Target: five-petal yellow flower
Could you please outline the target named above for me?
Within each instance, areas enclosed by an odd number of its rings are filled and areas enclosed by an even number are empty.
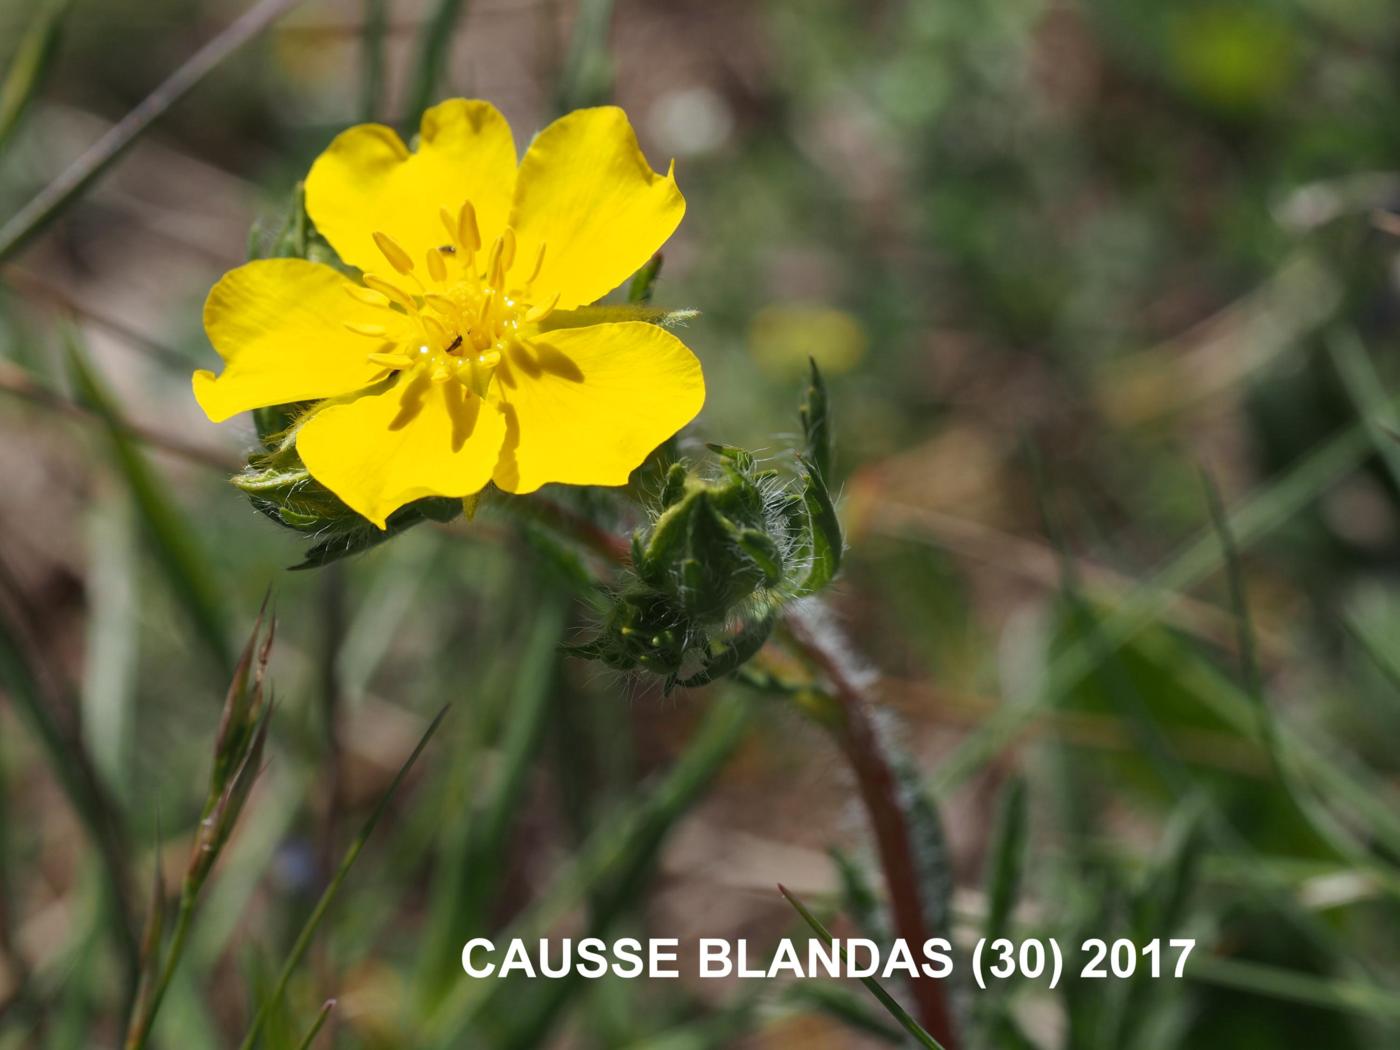
[[[679,225],[686,204],[672,177],[652,171],[623,112],[613,106],[572,112],[540,131],[519,162],[509,124],[490,103],[457,98],[426,111],[414,153],[388,126],[360,125],[341,133],[314,163],[305,182],[306,211],[345,263],[362,271],[358,282],[325,265],[298,259],[259,259],[229,272],[213,288],[204,307],[205,330],[225,364],[219,377],[203,370],[193,375],[194,396],[215,423],[255,407],[315,401],[295,430],[297,451],[311,475],[381,529],[394,509],[423,496],[471,496],[490,482],[511,493],[528,493],[549,482],[620,486],[651,450],[695,417],[704,400],[700,363],[677,337],[656,325],[633,320],[591,324],[575,309],[599,300],[643,265]]]

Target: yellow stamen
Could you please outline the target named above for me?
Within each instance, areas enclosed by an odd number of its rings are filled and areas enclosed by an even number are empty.
[[[474,207],[468,199],[463,204],[459,212],[457,223],[457,236],[458,244],[468,252],[473,253],[481,248],[481,239]]]
[[[372,363],[377,364],[393,370],[401,370],[412,365],[412,360],[407,354],[377,353],[370,353],[367,359]]]
[[[406,251],[386,234],[377,231],[372,234],[376,244],[389,263],[401,274],[408,275],[414,270],[414,263]]]
[[[372,274],[364,274],[362,278],[366,286],[398,304],[411,314],[416,314],[418,310],[417,305],[411,294],[387,281]]]
[[[542,321],[553,312],[560,297],[560,293],[556,292],[550,299],[534,306],[525,314],[523,320],[528,323],[536,323]]]
[[[440,283],[446,280],[447,273],[446,266],[441,251],[437,249],[429,249],[425,257],[428,271],[433,280]]]
[[[527,287],[533,283],[538,277],[543,265],[547,245],[542,242],[539,247],[534,264],[529,274],[525,279],[523,283]]]
[[[382,338],[387,335],[387,329],[384,325],[365,324],[350,322],[345,322],[344,327],[353,333],[369,337]]]
[[[370,306],[383,307],[388,305],[388,300],[384,295],[369,288],[358,285],[344,284],[342,286],[348,295],[360,302]]]
[[[498,289],[502,283],[503,275],[502,258],[504,247],[503,238],[497,238],[492,247],[485,272],[487,283],[490,289]]]
[[[425,304],[431,307],[444,316],[450,319],[455,319],[460,316],[460,311],[455,301],[443,295],[428,292],[424,297]]]
[[[501,239],[502,243],[501,264],[503,272],[509,271],[515,259],[517,243],[513,228],[508,226],[503,233]]]
[[[436,339],[444,346],[451,341],[452,336],[446,328],[432,316],[426,315],[422,315],[420,319],[426,328],[428,328]]]
[[[461,247],[459,239],[458,225],[456,221],[448,211],[444,208],[439,208],[439,217],[442,224],[448,235],[449,240],[454,246]]]

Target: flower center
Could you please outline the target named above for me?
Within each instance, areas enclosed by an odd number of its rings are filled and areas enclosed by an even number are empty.
[[[395,371],[420,370],[435,382],[458,381],[482,397],[504,355],[517,345],[529,345],[523,332],[552,313],[559,296],[537,303],[531,289],[544,261],[545,245],[541,244],[528,271],[518,266],[515,232],[509,226],[483,254],[474,208],[467,200],[455,216],[444,209],[439,212],[445,232],[444,244],[427,250],[421,270],[407,251],[384,232],[372,234],[383,256],[396,275],[392,279],[366,271],[361,285],[347,287],[356,300],[395,313],[396,331],[405,315],[416,330],[405,342],[385,341],[391,330],[387,325],[346,323],[348,330],[380,341],[377,350],[366,355],[371,362]]]

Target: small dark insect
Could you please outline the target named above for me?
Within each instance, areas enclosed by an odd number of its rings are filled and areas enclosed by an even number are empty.
[[[443,254],[449,255],[453,255],[456,253],[456,249],[454,245],[448,244],[446,245],[439,246],[438,250]]]
[[[461,346],[463,342],[463,338],[459,333],[453,340],[450,345],[446,348],[446,352],[450,354],[456,352]]]

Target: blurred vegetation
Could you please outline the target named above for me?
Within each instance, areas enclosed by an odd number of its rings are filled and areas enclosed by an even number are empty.
[[[812,356],[827,374],[837,441],[830,476],[850,543],[831,605],[877,681],[911,806],[928,914],[966,948],[982,935],[1199,939],[1183,980],[1015,982],[981,994],[960,973],[953,1002],[965,1046],[1069,1048],[1390,1048],[1400,1039],[1400,421],[1400,12],[1390,0],[1114,0],[623,2],[383,0],[262,4],[242,46],[221,50],[245,6],[199,0],[0,1],[0,1048],[118,1046],[153,952],[187,918],[148,1045],[175,1049],[238,1046],[257,1019],[262,1046],[749,1047],[898,1045],[905,1031],[856,984],[665,981],[469,982],[457,964],[466,939],[561,932],[776,940],[808,929],[773,886],[782,881],[836,934],[888,937],[887,890],[848,775],[820,726],[822,676],[782,692],[784,665],[673,694],[566,655],[604,625],[579,592],[596,559],[488,500],[471,522],[431,523],[316,572],[285,573],[303,552],[226,483],[256,439],[251,423],[213,429],[192,406],[187,375],[212,359],[198,324],[201,298],[218,275],[282,228],[297,180],[336,129],[370,116],[409,130],[424,102],[455,92],[496,100],[524,138],[563,108],[613,99],[630,112],[654,165],[674,155],[689,214],[667,254],[655,301],[702,311],[685,334],[706,365],[710,402],[682,452],[708,440],[777,453],[802,439],[796,404]],[[227,756],[220,712],[267,587],[279,621],[259,721],[257,774],[186,915],[181,889]],[[619,493],[552,493],[564,508],[621,535],[642,521]],[[450,710],[402,781],[397,779],[445,704]],[[211,40],[213,61],[164,82]],[[122,120],[155,91],[149,120]]]

